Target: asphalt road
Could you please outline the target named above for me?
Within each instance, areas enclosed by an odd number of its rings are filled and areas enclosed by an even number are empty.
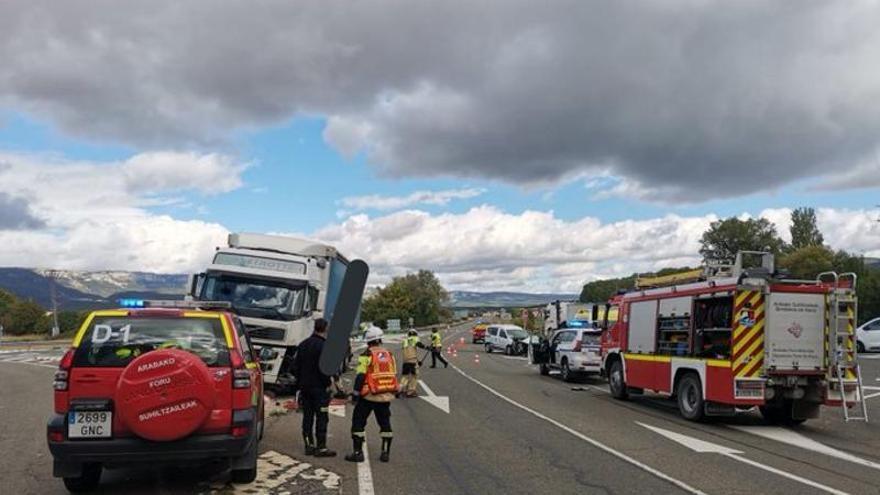
[[[481,347],[459,342],[461,327],[446,337],[460,349],[448,369],[423,369],[422,378],[436,397],[448,397],[450,413],[443,411],[443,398],[396,400],[392,407],[395,436],[391,464],[378,463],[379,433],[372,419],[368,429],[370,466],[348,464],[340,457],[351,448],[348,434],[351,406],[333,407],[330,444],[341,453],[336,459],[315,459],[302,456],[298,414],[286,411],[282,400],[268,421],[258,484],[250,486],[228,486],[223,464],[190,467],[111,470],[104,475],[103,493],[343,493],[347,494],[620,493],[880,493],[880,355],[868,355],[862,365],[868,394],[879,394],[868,401],[873,423],[844,423],[837,409],[824,410],[821,418],[792,429],[765,426],[756,412],[704,423],[690,423],[679,418],[673,402],[655,395],[622,402],[611,398],[602,379],[571,385],[553,377],[542,377],[523,359],[483,353]],[[0,465],[0,493],[64,493],[63,484],[51,477],[51,460],[45,445],[44,420],[51,408],[52,351],[0,354],[0,448],[5,454]]]

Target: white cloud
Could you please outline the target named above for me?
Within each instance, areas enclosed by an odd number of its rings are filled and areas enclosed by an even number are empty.
[[[399,209],[421,204],[430,205],[445,205],[455,199],[467,199],[476,197],[482,194],[487,190],[480,188],[466,188],[462,189],[456,189],[433,191],[417,191],[405,196],[393,196],[371,195],[347,197],[339,201],[346,208],[357,210],[388,210]],[[342,215],[351,213],[344,210],[338,212]]]
[[[695,266],[699,264],[699,238],[717,216],[711,214],[694,217],[672,215],[646,220],[630,220],[608,223],[589,217],[569,221],[558,218],[551,212],[528,211],[515,215],[484,205],[460,214],[445,213],[434,215],[422,211],[408,210],[377,217],[359,214],[314,232],[310,236],[335,244],[346,254],[367,260],[371,264],[372,283],[385,283],[393,276],[423,268],[434,270],[449,288],[469,290],[504,290],[577,293],[585,281],[651,271],[666,267]],[[819,226],[830,246],[870,256],[880,256],[880,228],[874,211],[819,208],[817,212]],[[781,236],[788,237],[790,209],[764,210],[760,215],[774,221]]]
[[[196,220],[187,221],[149,212],[144,206],[167,205],[184,206],[186,200],[167,193],[213,194],[234,189],[240,185],[243,166],[222,155],[161,152],[136,155],[125,161],[105,163],[63,160],[57,157],[0,153],[0,194],[12,194],[26,202],[31,212],[46,224],[16,231],[0,231],[0,265],[11,266],[54,267],[70,269],[112,269],[166,272],[184,272],[193,270],[205,263],[214,247],[224,242],[227,231],[222,225]]]

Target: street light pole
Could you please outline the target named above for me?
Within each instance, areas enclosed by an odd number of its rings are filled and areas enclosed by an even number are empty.
[[[57,300],[56,279],[58,275],[56,270],[49,270],[48,273],[50,292],[50,297],[52,305],[53,323],[53,327],[51,331],[51,337],[56,338],[60,333],[58,318],[58,307]]]

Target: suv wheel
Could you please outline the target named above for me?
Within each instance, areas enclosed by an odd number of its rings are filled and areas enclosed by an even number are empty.
[[[573,374],[569,366],[567,359],[563,359],[561,365],[561,378],[566,382],[571,382],[573,379]]]
[[[700,421],[704,415],[704,401],[700,379],[697,375],[690,373],[681,378],[677,387],[676,394],[681,415],[686,419],[693,421]]]
[[[92,491],[98,487],[102,471],[101,464],[85,464],[82,469],[82,473],[77,477],[64,477],[63,482],[68,491],[74,493],[78,493]]]
[[[613,397],[619,399],[625,399],[628,397],[627,388],[624,380],[623,367],[622,363],[619,359],[615,359],[612,363],[609,372],[609,387]]]

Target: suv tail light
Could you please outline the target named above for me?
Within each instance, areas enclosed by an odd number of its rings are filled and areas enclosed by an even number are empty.
[[[249,370],[245,369],[233,369],[233,388],[240,389],[245,389],[250,388],[251,384],[250,377],[251,379],[251,374]]]
[[[575,352],[581,352],[582,350],[582,339],[580,338],[578,338],[575,342],[573,350]]]
[[[53,384],[53,389],[56,391],[64,391],[68,390],[69,382],[69,370],[72,364],[73,356],[75,349],[71,347],[63,356],[59,364],[59,369],[55,372]]]

